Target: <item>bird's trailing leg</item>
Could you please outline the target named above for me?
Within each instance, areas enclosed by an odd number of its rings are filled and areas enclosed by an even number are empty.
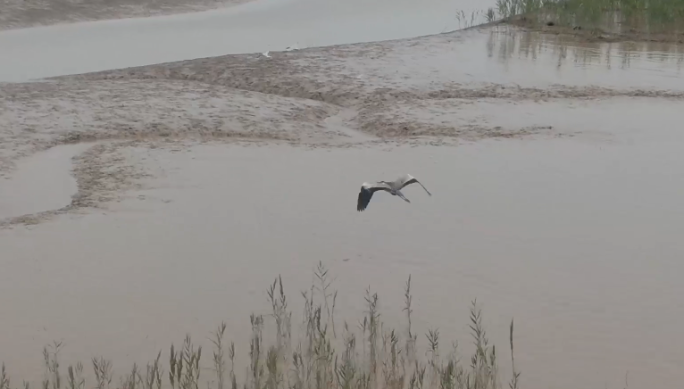
[[[410,201],[404,196],[402,192],[398,191],[395,192],[397,196],[398,196],[407,202],[410,203]]]

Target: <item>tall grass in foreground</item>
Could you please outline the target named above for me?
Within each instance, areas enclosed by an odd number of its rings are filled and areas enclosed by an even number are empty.
[[[482,322],[482,313],[474,300],[470,308],[470,330],[475,347],[474,353],[464,362],[460,359],[457,343],[443,356],[439,330],[431,330],[420,339],[427,342],[429,352],[422,357],[415,351],[419,338],[412,327],[413,306],[410,276],[404,287],[404,312],[406,323],[403,329],[392,328],[382,321],[379,309],[379,296],[368,289],[365,294],[365,316],[355,325],[345,321],[340,329],[336,329],[334,317],[337,293],[330,290],[328,271],[320,263],[315,272],[315,283],[310,289],[301,293],[304,303],[303,336],[294,343],[291,338],[292,316],[281,278],[276,278],[266,291],[272,312],[268,315],[250,315],[252,329],[249,341],[248,364],[245,374],[238,379],[235,369],[236,350],[234,342],[226,342],[226,323],[221,323],[211,337],[213,348],[210,362],[213,377],[207,384],[208,389],[419,389],[428,388],[451,389],[493,389],[506,385],[513,389],[518,387],[520,373],[515,370],[512,320],[510,326],[510,354],[514,374],[508,383],[500,382],[497,365],[499,357],[495,346],[490,344]],[[44,348],[45,377],[41,389],[162,389],[199,389],[202,367],[205,363],[202,346],[196,346],[188,334],[179,348],[171,344],[167,370],[162,367],[161,352],[143,368],[133,365],[130,371],[113,384],[112,363],[101,357],[91,359],[95,381],[86,383],[83,364],[67,367],[65,381],[59,361],[60,342]],[[0,375],[0,389],[14,389],[3,363]],[[267,320],[274,326],[274,340],[270,345],[264,342],[264,325]],[[30,389],[25,382],[22,389]]]
[[[500,18],[505,19],[517,16],[525,16],[537,18],[540,22],[572,26],[582,26],[590,28],[616,29],[626,27],[641,32],[684,32],[684,0],[497,0],[496,10]]]

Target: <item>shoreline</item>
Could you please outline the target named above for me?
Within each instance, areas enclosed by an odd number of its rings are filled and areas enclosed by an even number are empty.
[[[493,24],[505,24],[524,29],[531,32],[546,34],[560,35],[574,38],[589,43],[597,42],[616,43],[624,42],[684,44],[684,32],[667,34],[668,33],[647,33],[634,30],[617,33],[605,31],[601,29],[584,29],[552,24],[550,25],[535,23],[524,17],[515,17],[507,20],[493,22]]]

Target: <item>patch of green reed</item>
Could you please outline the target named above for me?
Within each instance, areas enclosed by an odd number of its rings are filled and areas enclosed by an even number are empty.
[[[429,351],[425,357],[420,357],[416,351],[419,338],[412,327],[413,301],[410,276],[404,287],[404,311],[406,322],[404,329],[393,328],[382,320],[379,296],[368,288],[365,294],[365,314],[356,327],[344,321],[339,335],[333,326],[337,292],[331,290],[331,283],[327,269],[320,263],[315,272],[315,282],[310,289],[301,293],[304,303],[303,336],[293,344],[291,337],[291,314],[281,277],[276,278],[266,291],[272,312],[267,315],[250,315],[252,331],[249,341],[249,363],[245,374],[239,382],[235,371],[235,344],[225,342],[226,324],[221,322],[210,338],[213,348],[211,367],[214,380],[207,382],[207,389],[293,389],[425,389],[429,388],[450,389],[492,389],[501,387],[496,346],[490,344],[483,325],[482,314],[476,300],[470,307],[470,330],[475,348],[474,353],[462,363],[457,342],[444,357],[439,329],[429,330],[425,337]],[[58,342],[45,348],[43,353],[45,376],[41,386],[45,389],[83,389],[87,387],[127,389],[199,389],[202,367],[202,347],[194,344],[188,334],[179,349],[171,344],[166,374],[160,364],[161,352],[142,370],[135,364],[116,384],[112,384],[112,363],[101,357],[92,359],[94,383],[86,383],[82,363],[67,367],[66,385],[62,379],[59,357],[62,344]],[[513,320],[510,324],[510,354],[513,373],[508,385],[512,389],[518,389],[520,374],[515,367],[513,336]],[[275,326],[275,344],[264,344],[264,324],[268,318]],[[3,363],[0,373],[0,389],[13,389]],[[30,389],[26,382],[23,389]]]
[[[609,30],[613,33],[625,28],[639,32],[679,32],[684,31],[684,0],[497,0],[496,10],[500,19],[504,20],[519,16],[525,16],[530,20],[561,25]]]

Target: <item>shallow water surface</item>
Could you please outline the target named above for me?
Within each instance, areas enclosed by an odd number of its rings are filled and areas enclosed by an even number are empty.
[[[0,326],[7,329],[0,337],[10,371],[23,378],[40,377],[40,348],[55,339],[65,340],[64,361],[87,360],[96,354],[111,357],[118,368],[149,359],[190,332],[199,342],[224,319],[240,353],[246,355],[250,312],[267,313],[265,287],[281,273],[295,313],[302,309],[298,292],[311,283],[311,271],[319,260],[332,269],[338,294],[338,318],[354,323],[363,313],[363,293],[368,284],[381,295],[383,319],[396,326],[402,316],[402,285],[410,273],[413,277],[416,331],[439,328],[444,344],[458,339],[468,353],[467,306],[474,297],[484,305],[485,323],[498,349],[506,351],[509,319],[515,317],[517,362],[528,388],[613,387],[623,384],[626,371],[633,387],[667,388],[683,381],[684,351],[671,342],[680,336],[684,307],[681,302],[684,246],[678,242],[684,223],[679,174],[684,168],[683,137],[660,137],[657,128],[638,139],[618,134],[610,140],[568,139],[486,141],[454,147],[427,147],[312,149],[284,146],[205,145],[185,149],[144,151],[149,166],[162,167],[165,173],[104,214],[64,216],[28,231],[20,227],[0,232],[0,256],[11,259],[3,263]],[[434,195],[429,198],[418,185],[404,190],[411,204],[381,193],[374,197],[366,213],[354,209],[359,186],[363,181],[390,179],[407,172],[417,176]],[[504,374],[508,364],[501,358]]]
[[[438,87],[456,83],[470,88],[480,84],[500,84],[506,87],[551,88],[556,86],[599,87],[622,90],[627,89],[648,89],[684,91],[684,83],[678,81],[683,77],[684,46],[675,44],[589,43],[575,38],[571,38],[522,30],[516,27],[502,25],[458,31],[436,37],[420,38],[395,45],[394,50],[381,57],[390,69],[377,69],[377,76],[394,78],[404,87],[408,86],[425,87],[425,79],[429,79]],[[368,72],[364,67],[377,66],[377,60],[363,58],[347,65],[358,73]]]
[[[0,32],[0,81],[17,81],[54,76],[237,53],[279,51],[296,44],[299,48],[348,43],[405,38],[438,33],[459,28],[456,12],[462,10],[468,14],[493,5],[495,1],[456,0],[260,0],[255,2],[219,10],[198,13],[147,18],[89,22]]]
[[[16,168],[7,178],[0,181],[0,220],[29,214],[58,209],[71,204],[71,196],[77,192],[77,185],[75,179],[71,174],[72,157],[83,151],[88,146],[79,144],[75,145],[58,146],[19,161]]]
[[[505,67],[507,72],[524,75],[531,79],[541,79],[556,78],[559,83],[577,85],[616,86],[643,88],[675,89],[682,90],[684,85],[675,81],[681,77],[684,66],[684,45],[669,43],[647,42],[589,42],[579,37],[549,34],[504,26],[490,30],[486,45],[487,56],[495,62]]]

